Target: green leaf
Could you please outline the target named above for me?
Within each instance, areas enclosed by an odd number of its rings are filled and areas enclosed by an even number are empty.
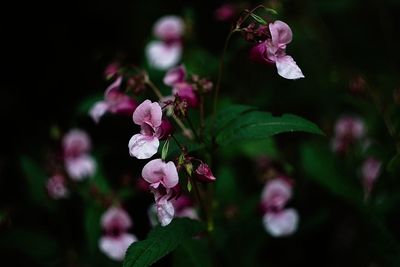
[[[226,108],[218,112],[215,119],[215,134],[219,133],[222,129],[224,129],[227,125],[233,121],[239,116],[247,112],[258,109],[255,107],[243,105],[231,105]],[[212,133],[212,127],[213,119],[211,116],[206,122],[206,131]]]
[[[165,143],[164,143],[162,148],[161,159],[165,161],[166,157],[168,153],[169,145],[169,138],[168,141],[167,139]]]
[[[225,203],[229,203],[234,202],[238,195],[238,187],[237,183],[235,179],[235,174],[234,170],[230,167],[225,166],[220,168],[217,174],[216,184],[215,187],[216,193],[216,197],[220,202]]]
[[[240,116],[236,117],[236,119],[222,130],[217,136],[216,140],[219,145],[227,145],[234,142],[241,142],[251,140],[260,140],[281,133],[299,131],[317,134],[323,134],[323,132],[313,123],[307,120],[297,116],[289,114],[287,114],[280,116],[272,116],[270,113],[258,111],[246,112]]]
[[[271,8],[264,7],[264,10],[268,12],[269,13],[273,14],[274,15],[278,15],[278,12],[275,10]]]
[[[268,24],[267,23],[264,19],[257,15],[253,13],[250,14],[252,18],[256,20],[258,22],[264,25]]]
[[[128,249],[124,260],[123,267],[143,267],[151,265],[177,248],[181,243],[197,234],[205,228],[200,222],[186,218],[175,218],[169,225],[164,227],[160,226],[155,227],[148,235],[147,239],[133,243]]]
[[[100,219],[102,212],[102,208],[97,205],[94,202],[88,201],[86,205],[84,223],[85,230],[86,236],[87,247],[91,256],[94,256],[96,251],[97,251],[98,245],[98,241],[100,237],[101,232],[100,225]]]
[[[173,265],[177,267],[185,267],[189,266],[194,267],[211,267],[212,265],[208,244],[207,240],[203,239],[193,239],[191,240],[187,240],[178,247],[174,253],[173,261]]]
[[[33,201],[37,204],[41,206],[45,206],[47,208],[51,207],[50,205],[50,201],[46,193],[45,189],[45,185],[48,178],[46,174],[37,163],[30,158],[26,156],[22,156],[20,159],[21,168],[27,180],[30,194]]]
[[[333,194],[343,198],[357,205],[362,205],[363,197],[362,186],[358,182],[356,175],[353,177],[345,172],[343,166],[339,165],[331,151],[322,146],[303,146],[301,150],[301,164],[304,168],[306,173],[306,177],[313,180],[323,187],[330,191]]]

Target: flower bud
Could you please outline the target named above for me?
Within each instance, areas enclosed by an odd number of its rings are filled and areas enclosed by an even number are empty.
[[[157,130],[157,136],[158,136],[160,140],[164,140],[168,139],[168,138],[173,132],[174,131],[173,126],[168,119],[164,118],[163,118],[160,126]]]
[[[201,163],[197,168],[194,174],[194,177],[198,180],[202,182],[213,182],[217,179],[216,178],[212,173],[211,170],[207,164],[203,163]]]

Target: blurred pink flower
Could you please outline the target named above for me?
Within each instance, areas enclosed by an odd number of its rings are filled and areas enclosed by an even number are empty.
[[[178,63],[181,58],[182,54],[182,45],[176,42],[171,44],[161,41],[151,41],[146,47],[146,55],[148,62],[150,66],[156,69],[162,70],[166,70],[174,66]]]
[[[107,78],[105,79],[110,79],[114,77],[117,74],[120,67],[120,64],[117,62],[113,62],[108,65],[107,66],[104,71],[104,76]]]
[[[254,57],[258,58],[267,62],[275,63],[277,68],[278,74],[284,78],[289,79],[294,79],[305,78],[301,70],[291,56],[286,55],[286,45],[292,41],[292,32],[289,26],[285,23],[278,20],[274,22],[269,24],[269,28],[271,36],[272,37],[259,44],[254,47],[251,52]]]
[[[335,133],[336,137],[343,138],[348,138],[354,140],[362,138],[365,134],[365,126],[363,121],[358,117],[352,116],[350,116],[346,115],[348,116],[343,116],[338,119],[335,125]]]
[[[267,182],[264,187],[261,198],[261,202],[262,206],[265,211],[272,211],[281,210],[292,196],[292,186],[286,178],[279,177],[274,179]]]
[[[92,157],[87,154],[83,154],[77,157],[67,158],[66,158],[64,162],[65,167],[67,172],[71,179],[75,180],[76,181],[81,181],[86,178],[94,175],[94,174],[96,170],[96,163]]]
[[[362,182],[365,190],[368,195],[372,189],[374,184],[376,180],[379,176],[381,171],[382,163],[382,162],[377,159],[373,157],[369,157],[364,161],[362,166],[361,168]]]
[[[173,88],[172,93],[177,96],[182,100],[186,101],[188,105],[188,107],[197,107],[199,104],[199,98],[191,85],[185,82],[180,82],[182,83],[176,83]]]
[[[180,17],[172,15],[167,15],[158,19],[155,23],[153,28],[153,32],[156,37],[166,42],[179,41],[183,35],[185,26],[183,21]]]
[[[193,204],[190,198],[184,195],[180,195],[177,199],[172,199],[172,203],[175,209],[175,217],[186,217],[192,219],[200,219],[196,210],[193,206]]]
[[[173,188],[178,184],[179,178],[175,164],[171,161],[166,163],[159,159],[154,159],[147,163],[144,167],[142,171],[142,175],[143,179],[147,181],[153,188],[158,188],[160,184],[166,188]]]
[[[168,86],[173,86],[178,83],[185,82],[186,70],[183,64],[179,66],[175,67],[168,70],[163,79],[164,84]]]
[[[236,9],[234,5],[230,3],[226,3],[222,5],[215,10],[215,14],[214,15],[216,20],[221,21],[228,21],[234,18],[236,13]]]
[[[91,142],[89,137],[87,133],[79,129],[72,129],[63,136],[62,143],[64,155],[66,157],[75,157],[88,152],[91,148]]]
[[[152,191],[154,195],[155,201],[155,208],[157,215],[158,220],[162,226],[166,226],[167,225],[171,222],[174,217],[175,213],[175,209],[170,199],[173,198],[173,190],[166,188],[166,190],[154,189]]]
[[[121,261],[123,260],[127,249],[132,243],[137,241],[137,237],[125,231],[132,226],[132,222],[129,216],[126,211],[118,207],[111,207],[102,215],[100,223],[106,234],[102,236],[99,241],[99,247],[101,251],[109,257],[114,260]]]
[[[290,209],[286,209],[276,212],[267,212],[263,217],[263,225],[265,229],[268,233],[274,237],[280,237],[287,236],[292,234],[296,231],[299,219],[297,211],[291,208]]]
[[[50,197],[54,199],[60,199],[68,197],[69,193],[69,191],[66,185],[65,177],[60,174],[57,174],[48,179],[46,186],[47,191]]]
[[[132,98],[125,94],[120,91],[120,86],[122,82],[122,76],[120,76],[105,90],[104,100],[96,102],[90,110],[89,114],[96,123],[98,123],[101,117],[107,112],[114,113],[112,114],[132,115],[137,106],[136,101]]]
[[[159,139],[162,129],[160,129],[162,122],[162,110],[160,106],[157,102],[152,102],[149,100],[144,100],[136,109],[133,114],[133,120],[135,124],[141,126],[141,132],[132,136],[128,144],[130,155],[139,159],[145,159],[149,158],[154,155],[157,151],[159,146]]]

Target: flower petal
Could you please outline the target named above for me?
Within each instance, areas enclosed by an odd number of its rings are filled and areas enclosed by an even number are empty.
[[[179,66],[171,69],[165,74],[163,81],[165,85],[169,86],[173,86],[174,84],[184,82],[186,74],[186,70],[183,64]]]
[[[160,126],[162,121],[162,110],[160,105],[156,102],[152,102],[149,100],[145,100],[138,106],[137,107],[133,113],[132,117],[135,124],[140,125],[147,124],[152,127],[155,128]]]
[[[263,224],[267,232],[269,232],[272,236],[277,237],[287,236],[290,235],[296,231],[299,219],[297,211],[294,209],[288,209],[273,213],[266,213],[263,218]]]
[[[99,123],[101,117],[108,111],[109,107],[108,103],[105,101],[97,101],[91,109],[90,108],[89,114],[93,120],[97,123]]]
[[[168,195],[165,196],[161,198],[156,202],[157,212],[158,219],[161,225],[164,226],[168,225],[172,220],[174,218],[175,210],[173,204],[169,201],[168,200]]]
[[[161,70],[165,70],[176,65],[181,58],[182,52],[182,46],[178,43],[167,44],[163,42],[159,41],[151,41],[146,47],[146,53],[147,59],[149,63],[153,68]]]
[[[180,17],[172,15],[166,15],[168,16],[164,16],[157,20],[155,24],[153,29],[154,35],[164,41],[172,41],[180,39],[184,31],[184,23],[182,19]]]
[[[269,209],[277,209],[279,210],[283,208],[292,195],[292,185],[288,182],[282,178],[279,177],[269,181],[266,183],[262,193],[261,202],[264,208],[268,210]]]
[[[167,162],[169,163],[164,163],[163,170],[165,177],[163,181],[162,180],[163,185],[167,188],[171,188],[176,186],[178,184],[179,180],[179,178],[175,164],[171,161]]]
[[[159,141],[157,137],[147,136],[140,134],[137,134],[133,135],[128,144],[130,155],[139,159],[147,159],[151,157],[155,154],[156,154],[159,146]]]
[[[122,76],[120,76],[109,86],[108,87],[105,92],[105,99],[107,99],[110,94],[116,91],[120,92],[119,91],[119,89],[122,82]]]
[[[297,65],[293,58],[291,56],[285,55],[286,56],[281,56],[276,58],[276,63],[278,74],[284,78],[289,79],[295,79],[304,78],[304,76],[301,70]]]
[[[155,159],[150,161],[143,167],[142,172],[142,176],[144,180],[151,184],[158,183],[159,183],[162,178],[163,178],[164,174],[162,171],[163,164],[164,164],[161,159]]]
[[[287,43],[288,45],[292,40],[292,32],[289,26],[284,22],[277,20],[274,22],[269,24],[269,27],[271,34],[272,43],[282,48],[285,48]]]
[[[123,233],[117,237],[107,236],[103,236],[99,241],[99,246],[100,250],[110,258],[117,261],[121,261],[124,259],[126,251],[128,248],[132,243],[137,241],[137,237],[133,235],[128,233]]]
[[[65,161],[65,168],[70,178],[76,181],[81,181],[86,178],[93,176],[96,170],[96,163],[92,157],[88,155],[84,154],[80,156],[75,158],[67,158]]]
[[[118,207],[111,207],[102,215],[101,220],[101,225],[103,229],[107,229],[111,228],[116,227],[121,230],[126,230],[131,227],[132,223],[131,219],[126,211]]]

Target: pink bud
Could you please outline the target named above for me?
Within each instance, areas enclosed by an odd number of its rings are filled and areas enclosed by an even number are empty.
[[[198,180],[202,182],[214,182],[216,179],[217,178],[213,175],[211,170],[207,164],[203,163],[201,163],[197,168],[194,174],[194,177]]]
[[[188,106],[194,108],[198,106],[199,104],[199,99],[196,93],[191,85],[187,83],[184,82],[182,83],[175,84],[174,88],[173,89],[173,94],[178,96],[181,100],[185,100],[187,102]]]

